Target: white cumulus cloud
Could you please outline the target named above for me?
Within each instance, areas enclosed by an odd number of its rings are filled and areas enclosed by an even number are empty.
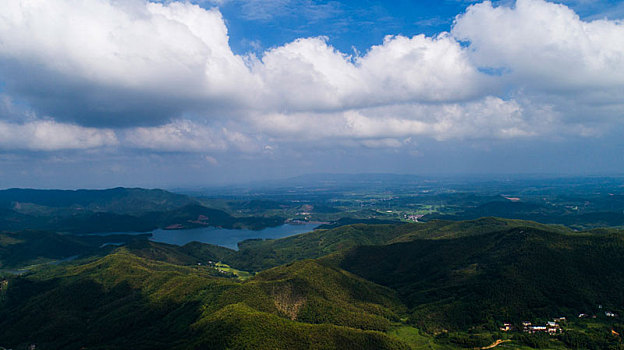
[[[552,3],[541,0],[517,0],[514,7],[501,6],[495,7],[488,1],[469,7],[466,13],[457,17],[452,32],[455,37],[470,43],[471,60],[478,66],[505,69],[513,78],[513,83],[535,89],[554,89],[566,91],[578,89],[587,90],[594,88],[620,88],[624,85],[624,23],[620,20],[604,20],[584,21],[572,10],[564,5]]]
[[[238,104],[247,96],[246,89],[253,89],[253,81],[242,57],[233,54],[228,43],[227,29],[220,12],[215,9],[207,10],[188,3],[171,2],[164,4],[136,0],[128,1],[98,0],[24,0],[6,2],[0,14],[0,63],[4,68],[0,70],[7,85],[7,90],[24,96],[43,112],[59,118],[72,117],[76,122],[95,124],[147,124],[160,123],[197,103],[206,106],[221,104],[223,99],[235,99]]]
[[[6,2],[0,12],[0,81],[3,87],[0,115],[1,146],[5,149],[53,150],[102,147],[118,144],[121,148],[174,152],[223,152],[232,149],[245,153],[262,152],[269,143],[272,152],[278,152],[280,143],[327,141],[369,147],[399,148],[412,143],[404,140],[497,139],[563,136],[571,134],[593,137],[623,122],[624,103],[624,23],[620,20],[583,20],[567,6],[542,0],[518,0],[510,6],[495,6],[488,1],[471,6],[456,18],[451,32],[430,37],[391,35],[361,54],[346,54],[334,48],[326,37],[300,38],[255,55],[236,55],[230,47],[227,24],[217,8],[206,9],[188,2],[132,0],[16,0]],[[16,109],[6,103],[17,99],[28,108]]]
[[[118,141],[114,131],[110,130],[82,127],[77,125],[60,123],[49,120],[39,120],[22,124],[0,121],[0,149],[11,149],[35,151],[49,151],[96,148],[100,147],[117,145]]]
[[[134,148],[173,152],[195,152],[224,151],[230,148],[237,149],[246,152],[253,152],[259,150],[260,146],[250,137],[237,131],[228,130],[228,128],[211,126],[198,124],[188,120],[179,120],[165,125],[152,127],[140,127],[127,129],[123,133],[123,139],[125,144]]]

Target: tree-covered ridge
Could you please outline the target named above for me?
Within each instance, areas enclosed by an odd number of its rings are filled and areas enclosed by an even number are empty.
[[[46,211],[67,208],[85,210],[96,212],[110,212],[120,214],[134,214],[152,211],[166,211],[197,203],[197,200],[184,195],[173,193],[159,189],[125,188],[119,187],[105,190],[48,190],[26,189],[14,189],[0,190],[0,207],[16,209],[21,212],[29,214],[42,214]]]
[[[112,242],[116,244],[129,244],[133,242],[144,242],[149,235],[129,235],[117,234],[104,236],[94,235],[86,235],[80,236],[43,231],[29,231],[15,232],[0,232],[0,269],[19,269],[32,265],[57,262],[64,259],[106,254],[114,249],[114,245],[106,245]]]
[[[18,346],[33,342],[52,349],[85,348],[119,349],[132,348],[212,349],[265,348],[269,349],[420,348],[446,349],[483,347],[501,339],[510,340],[500,347],[523,347],[617,349],[618,337],[610,332],[624,330],[617,318],[604,317],[604,311],[624,314],[624,233],[613,228],[578,232],[559,227],[508,219],[486,218],[464,222],[434,221],[426,223],[379,225],[351,225],[274,240],[242,242],[238,251],[195,242],[181,247],[134,238],[121,247],[90,248],[91,252],[68,264],[34,266],[25,275],[2,277],[0,300],[0,345]],[[499,332],[498,327],[505,321],[517,326],[523,321],[544,322],[560,315],[570,319],[564,333],[555,337]],[[0,235],[0,245],[5,248],[37,240],[24,234]],[[43,242],[51,242],[74,236],[51,234],[40,236]],[[575,320],[577,314],[598,315],[598,319]],[[67,330],[72,336],[57,336]]]
[[[425,223],[405,223],[374,225],[360,224],[347,225],[327,230],[318,229],[312,232],[274,240],[248,240],[239,243],[239,251],[224,255],[220,255],[219,259],[225,260],[230,264],[246,270],[257,271],[293,261],[303,259],[318,258],[336,252],[359,246],[367,246],[384,245],[397,242],[405,242],[417,239],[449,239],[467,236],[475,236],[516,227],[526,227],[564,233],[573,233],[568,228],[518,220],[494,218],[482,218],[463,222],[433,220]],[[193,244],[181,248],[188,251]]]
[[[241,228],[258,229],[280,225],[285,219],[277,215],[261,216],[235,216],[222,210],[204,206],[196,198],[155,189],[151,190],[136,188],[115,188],[106,190],[78,190],[74,191],[18,189],[0,190],[0,231],[36,230],[77,233],[106,232],[144,232],[159,228],[177,229],[212,226],[231,228]]]
[[[311,261],[305,261],[267,271],[244,283],[221,277],[209,266],[181,266],[138,257],[123,248],[113,253],[85,264],[43,268],[29,275],[11,278],[0,308],[0,339],[2,343],[17,346],[34,343],[48,349],[68,349],[85,347],[91,349],[146,349],[163,348],[186,349],[243,347],[250,339],[262,349],[289,348],[293,343],[302,349],[311,347],[340,349],[349,343],[353,347],[399,349],[407,346],[381,332],[389,328],[401,306],[393,291],[366,281],[343,271]]]
[[[624,270],[624,233],[590,234],[564,234],[527,227],[517,227],[511,229],[482,235],[440,240],[418,240],[381,246],[357,247],[345,253],[339,260],[339,266],[360,276],[396,290],[401,298],[412,311],[411,322],[422,327],[437,329],[465,329],[490,322],[519,322],[526,319],[547,318],[562,315],[594,314],[599,304],[616,311],[624,310]]]

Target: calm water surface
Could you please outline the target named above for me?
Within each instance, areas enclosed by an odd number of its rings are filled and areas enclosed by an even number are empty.
[[[259,231],[240,229],[227,229],[211,227],[179,230],[164,230],[160,229],[154,230],[151,239],[153,241],[179,245],[183,245],[193,241],[218,245],[237,250],[237,243],[244,240],[251,239],[276,239],[312,231],[319,224],[286,224],[280,226],[267,228]]]

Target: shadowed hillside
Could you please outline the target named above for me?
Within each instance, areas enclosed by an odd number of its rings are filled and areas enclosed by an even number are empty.
[[[244,283],[221,277],[210,267],[186,267],[139,258],[123,248],[117,252],[84,265],[46,268],[28,276],[9,279],[0,306],[0,343],[17,347],[33,343],[44,349],[151,349],[158,348],[191,349],[207,348],[216,349],[250,347],[261,349],[290,348],[345,349],[352,348],[407,349],[406,345],[380,332],[388,328],[401,306],[391,290],[365,281],[346,272],[310,261],[269,270]]]
[[[412,311],[411,322],[424,327],[443,328],[465,328],[495,320],[500,322],[552,317],[559,314],[572,315],[595,312],[598,304],[614,310],[624,310],[624,271],[619,267],[624,266],[624,235],[620,233],[590,234],[563,234],[527,227],[511,229],[474,236],[440,240],[419,240],[382,246],[357,247],[345,253],[341,258],[339,266],[360,276],[396,290],[401,298]]]
[[[501,347],[618,349],[618,332],[624,329],[616,316],[605,316],[604,310],[621,315],[624,310],[624,233],[609,228],[578,233],[561,227],[508,219],[484,218],[465,222],[434,221],[426,223],[382,225],[359,224],[312,232],[277,240],[257,240],[242,242],[240,251],[194,242],[181,247],[139,239],[127,240],[124,247],[93,248],[97,242],[80,241],[76,236],[49,234],[25,233],[0,235],[3,261],[11,261],[11,250],[29,252],[46,262],[45,245],[62,254],[61,246],[71,250],[86,249],[83,259],[67,264],[34,266],[23,276],[4,276],[0,282],[0,344],[15,347],[35,343],[49,349],[95,348],[108,349],[204,349],[258,348],[263,349],[383,349],[422,348],[445,349],[484,347],[498,340],[510,340]],[[555,337],[500,332],[498,328],[504,321],[517,325],[523,321],[544,322],[560,315],[570,319],[565,332]],[[574,320],[579,313],[598,316],[585,322]]]
[[[557,226],[544,225],[539,223],[516,220],[493,218],[480,219],[462,222],[434,220],[426,223],[410,223],[375,225],[358,224],[342,226],[328,230],[316,230],[312,232],[274,240],[247,240],[239,243],[239,253],[228,257],[223,256],[231,264],[246,270],[257,271],[300,259],[317,258],[335,252],[348,249],[356,246],[371,245],[383,245],[396,242],[402,242],[417,239],[442,239],[478,235],[518,227],[531,227],[556,232],[572,232],[568,229]]]

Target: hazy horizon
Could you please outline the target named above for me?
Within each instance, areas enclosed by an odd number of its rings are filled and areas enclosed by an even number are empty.
[[[345,172],[335,173],[309,173],[292,176],[275,177],[264,179],[255,179],[234,181],[174,184],[168,185],[151,185],[139,182],[133,183],[94,184],[93,186],[47,186],[34,184],[33,186],[2,186],[0,190],[19,189],[48,190],[103,190],[117,188],[131,188],[160,189],[173,192],[192,194],[231,189],[243,190],[277,189],[281,187],[300,187],[304,188],[318,186],[328,182],[339,184],[343,183],[347,184],[351,181],[357,181],[363,183],[385,180],[394,185],[402,183],[409,184],[406,180],[413,181],[438,182],[442,185],[451,183],[476,184],[489,182],[494,183],[504,183],[510,181],[544,181],[543,185],[547,186],[549,182],[570,180],[582,183],[588,183],[594,180],[613,180],[624,179],[624,173],[597,173],[589,174],[567,173],[429,173],[417,174],[372,172],[350,173]]]

